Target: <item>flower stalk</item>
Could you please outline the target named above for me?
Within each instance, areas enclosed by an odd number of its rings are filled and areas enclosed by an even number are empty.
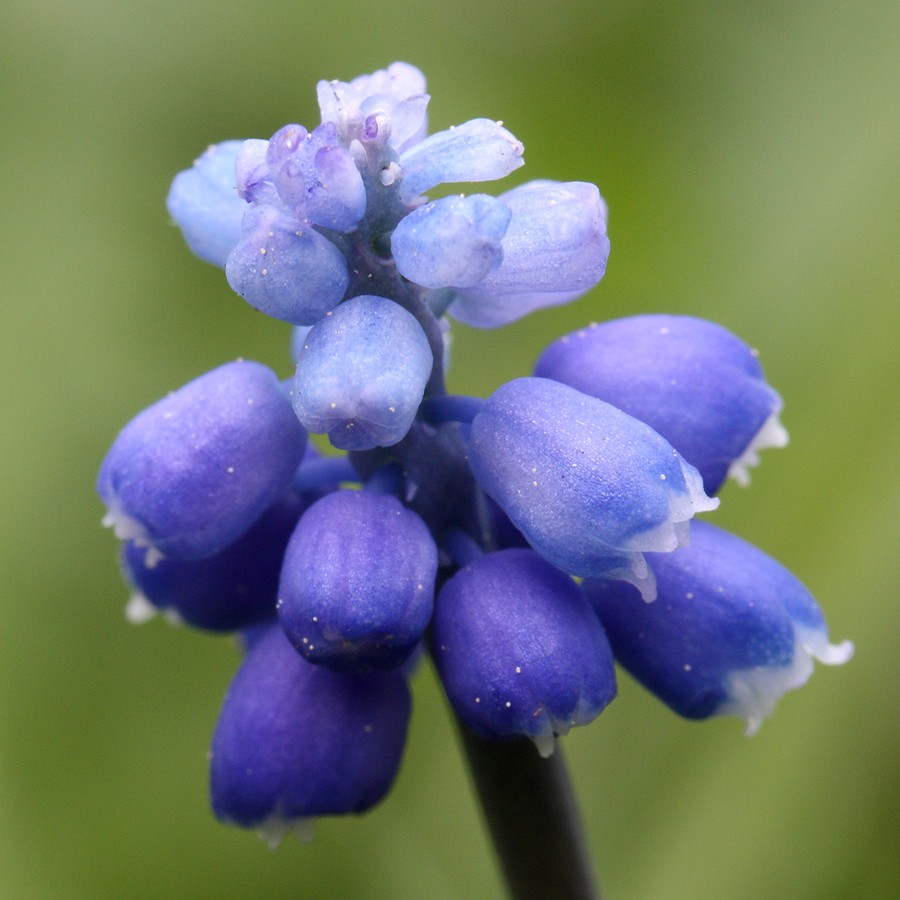
[[[547,758],[540,757],[531,741],[522,738],[501,742],[484,740],[458,722],[460,738],[468,763],[470,773],[511,900],[546,900],[549,896],[571,900],[599,900],[600,894],[593,862],[587,846],[577,803],[561,747]]]

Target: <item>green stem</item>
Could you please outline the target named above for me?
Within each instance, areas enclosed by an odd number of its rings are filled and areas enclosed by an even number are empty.
[[[513,900],[598,900],[599,892],[568,773],[559,743],[550,758],[541,758],[533,743],[526,738],[501,742],[484,741],[459,722],[459,728],[473,779],[510,895]]]

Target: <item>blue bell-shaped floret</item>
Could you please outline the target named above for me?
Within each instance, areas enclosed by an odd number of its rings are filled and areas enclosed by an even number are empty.
[[[276,845],[288,830],[300,828],[317,816],[364,812],[379,802],[391,786],[402,758],[411,703],[407,682],[399,672],[360,675],[334,672],[303,660],[276,624],[263,634],[254,634],[246,657],[226,695],[213,738],[210,759],[210,785],[212,809],[221,821],[258,829],[269,842]]]
[[[528,549],[509,549],[482,555],[453,575],[439,593],[434,616],[434,659],[449,699],[458,715],[479,735],[496,739],[526,736],[533,740],[544,757],[553,752],[554,736],[592,721],[617,694],[612,654],[602,626],[575,581]]]
[[[122,562],[126,577],[135,590],[125,611],[130,622],[141,623],[161,611],[171,622],[216,631],[233,631],[275,617],[278,583],[283,556],[289,539],[306,504],[306,498],[292,491],[274,503],[244,535],[219,553],[199,560],[162,559],[151,566],[146,565],[146,550],[129,541],[123,547]]]
[[[852,643],[828,644],[828,630],[820,609],[803,584],[785,568],[757,548],[731,534],[703,521],[692,525],[690,545],[669,554],[651,554],[647,559],[656,576],[658,596],[653,603],[643,603],[632,586],[622,582],[586,580],[583,587],[607,630],[617,661],[648,689],[679,714],[694,719],[733,714],[745,719],[747,733],[752,735],[785,692],[803,685],[812,672],[814,659],[827,664],[845,663],[853,653]]]
[[[742,484],[748,483],[747,467],[758,462],[757,452],[764,447],[785,446],[787,434],[777,418],[782,405],[779,395],[767,384],[755,353],[729,331],[715,323],[687,316],[643,315],[595,324],[558,339],[545,350],[535,365],[535,375],[554,379],[607,402],[650,425],[677,449],[703,476],[705,491],[712,496],[729,474]]]
[[[719,502],[705,496],[699,475],[655,430],[612,406],[553,380],[521,377],[500,387],[471,421],[469,465],[483,490],[494,499],[535,549],[556,566],[574,575],[599,577],[630,567],[638,580],[647,575],[642,553],[649,551],[670,552],[687,537],[688,521],[695,513],[715,508]]]
[[[121,431],[104,460],[98,476],[97,491],[109,510],[103,522],[114,527],[116,535],[147,549],[147,565],[163,556],[190,561],[218,554],[245,533],[286,488],[303,456],[307,434],[297,421],[284,390],[272,371],[256,362],[236,361],[206,373],[142,412]]]
[[[339,449],[363,450],[396,444],[406,435],[415,417],[432,370],[433,358],[427,337],[413,315],[391,300],[373,295],[361,295],[346,301],[311,329],[300,350],[292,394],[294,409],[303,425],[314,433],[327,433],[332,444]]]
[[[431,618],[438,559],[436,545],[422,519],[390,495],[369,491],[340,490],[317,501],[304,513],[293,534],[284,557],[278,593],[278,615],[286,635],[307,660],[341,670],[359,671],[393,668],[405,662],[419,642]]]

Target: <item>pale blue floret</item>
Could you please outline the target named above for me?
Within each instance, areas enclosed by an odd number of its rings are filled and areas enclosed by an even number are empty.
[[[292,214],[302,219],[306,202],[307,182],[304,169],[308,169],[305,159],[300,157],[310,135],[304,126],[297,124],[288,124],[279,129],[265,144],[264,163],[257,162],[258,151],[256,141],[250,142],[246,160],[242,159],[248,166],[249,185],[267,180],[271,182],[281,200]],[[267,202],[260,199],[255,202]]]
[[[505,204],[489,196],[476,194],[467,197],[455,196],[433,202],[417,209],[401,220],[392,235],[391,250],[398,269],[404,277],[426,288],[458,287],[463,288],[476,285],[502,262],[501,242],[509,224],[511,212]]]
[[[299,325],[312,325],[341,302],[349,282],[346,260],[338,248],[309,225],[304,225],[273,206],[252,206],[243,217],[243,238],[229,255],[226,265],[226,275],[229,285],[252,306],[270,316]]]
[[[607,212],[605,203],[594,185],[581,182],[557,183],[538,180],[503,194],[499,198],[513,213],[502,243],[503,261],[482,282],[455,296],[448,309],[453,317],[475,327],[488,328],[507,324],[537,309],[569,302],[594,286],[604,275],[610,247],[606,232]]]
[[[541,355],[534,368],[535,375],[551,378],[605,401],[646,422],[669,441],[702,474],[706,493],[714,494],[728,475],[745,484],[750,480],[746,469],[757,462],[759,449],[787,444],[787,434],[779,420],[781,398],[766,382],[755,352],[719,324],[687,316],[643,315],[591,325],[556,340]]]
[[[361,295],[345,302],[312,328],[300,352],[293,388],[293,405],[299,419],[310,431],[327,434],[332,444],[341,449],[361,450],[396,444],[406,435],[416,415],[433,367],[433,357],[427,337],[414,317],[396,303],[383,297]]]
[[[526,736],[532,739],[543,756],[550,756],[556,736],[593,720],[617,694],[612,653],[604,631],[577,584],[530,549],[507,549],[478,557],[451,577],[441,590],[436,605],[434,623],[434,659],[450,701],[459,716],[476,732],[491,739]]]
[[[326,122],[307,135],[301,126],[286,126],[277,132],[269,142],[266,158],[272,180],[283,202],[300,219],[305,219],[316,225],[343,232],[352,231],[366,212],[366,192],[362,177],[350,152],[339,143],[334,123]]]
[[[218,554],[245,533],[286,488],[302,458],[307,439],[274,372],[256,362],[238,361],[220,367],[192,381],[139,414],[121,431],[102,464],[96,489],[110,511],[103,522],[114,527],[118,537],[148,549],[147,564],[162,556],[190,560]]]
[[[242,143],[235,161],[235,180],[239,196],[247,202],[262,205],[280,206],[282,202],[272,180],[267,158],[270,141],[258,139],[248,139]],[[305,139],[306,129],[300,125],[284,127],[300,129],[297,140]]]
[[[482,489],[496,501],[532,546],[554,565],[574,575],[599,577],[629,564],[637,578],[645,577],[644,551],[670,552],[687,539],[688,522],[695,513],[715,508],[719,502],[706,497],[699,474],[665,440],[645,424],[603,402],[552,380],[522,377],[500,387],[471,422],[469,463]]]
[[[242,145],[242,141],[227,141],[209,147],[195,162],[193,167],[178,174],[173,181],[166,202],[168,212],[180,228],[191,251],[204,260],[223,268],[228,255],[241,238],[241,221],[246,205],[236,193],[235,160]]]
[[[486,119],[475,119],[423,139],[400,155],[399,164],[402,171],[399,193],[401,201],[410,204],[427,191],[441,183],[480,182],[503,178],[523,164],[524,146],[499,123]]]
[[[802,686],[813,671],[813,659],[828,664],[841,664],[850,658],[854,648],[848,640],[836,646],[828,643],[828,630],[819,607],[804,585],[779,563],[754,546],[704,521],[692,525],[690,545],[669,554],[650,554],[647,559],[656,576],[658,595],[654,603],[642,603],[630,585],[612,581],[586,581],[583,586],[604,624],[618,661],[640,682],[679,714],[696,720],[715,715],[738,715],[745,720],[747,733],[752,735],[785,692]]]
[[[319,82],[316,87],[322,122],[334,122],[341,138],[347,143],[357,140],[399,153],[425,136],[427,126],[426,111],[429,97],[425,92],[425,77],[416,67],[402,62],[395,62],[383,70],[345,82],[337,80]]]
[[[284,557],[278,592],[278,617],[287,636],[304,658],[339,670],[360,671],[395,668],[406,661],[419,642],[431,618],[438,561],[437,547],[424,521],[393,496],[369,490],[339,490],[320,499],[305,512],[291,538]]]

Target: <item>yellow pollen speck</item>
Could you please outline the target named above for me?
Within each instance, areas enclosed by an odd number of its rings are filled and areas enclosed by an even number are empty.
[[[511,708],[511,701],[506,701],[505,703],[505,707],[507,708]]]
[[[392,406],[388,408],[389,412],[394,413],[396,412],[396,408],[393,406]]]
[[[663,472],[661,475],[660,473],[660,480],[666,480],[666,476]]]
[[[520,666],[516,666],[515,669],[516,674],[521,674],[522,669],[521,668]]]
[[[267,251],[265,247],[261,247],[259,250],[259,252],[261,255],[265,255]]]

